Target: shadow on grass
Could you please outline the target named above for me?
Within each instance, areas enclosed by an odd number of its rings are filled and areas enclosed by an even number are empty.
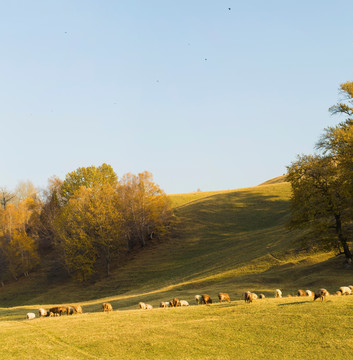
[[[296,305],[300,305],[308,303],[312,303],[314,301],[303,301],[301,302],[297,301],[299,302],[295,302],[287,303],[279,304],[276,306],[285,306]]]

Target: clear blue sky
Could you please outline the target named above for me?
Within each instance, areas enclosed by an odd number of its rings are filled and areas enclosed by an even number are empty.
[[[1,160],[0,185],[12,190],[20,180],[30,180],[37,186],[46,186],[48,178],[54,175],[64,178],[65,174],[81,166],[111,164],[119,177],[127,172],[137,173],[146,170],[152,172],[157,183],[168,193],[229,189],[255,185],[285,172],[285,167],[300,153],[310,153],[324,126],[336,124],[340,119],[330,117],[326,109],[338,101],[338,84],[353,79],[353,1],[303,1],[157,0],[76,0],[0,1],[0,86]]]

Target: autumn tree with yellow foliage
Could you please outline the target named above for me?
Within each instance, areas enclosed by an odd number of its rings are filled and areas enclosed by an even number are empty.
[[[48,260],[53,269],[66,272],[73,278],[83,283],[104,272],[109,277],[114,266],[118,266],[120,260],[124,260],[128,252],[136,248],[144,247],[155,239],[162,240],[168,234],[172,218],[171,205],[166,195],[153,180],[152,173],[144,172],[137,175],[125,174],[120,181],[110,165],[104,164],[100,166],[81,167],[67,174],[64,181],[54,177],[50,179],[48,185],[39,198],[33,185],[29,182],[21,182],[14,193],[3,190],[2,195],[2,207],[0,211],[0,284],[11,275],[15,279],[22,274],[27,275],[43,259],[48,267]]]
[[[111,274],[111,266],[137,246],[143,247],[154,238],[162,239],[168,232],[172,216],[171,206],[166,195],[153,181],[152,173],[146,172],[137,175],[127,174],[119,181],[113,170],[109,165],[104,164],[99,167],[80,168],[68,174],[59,191],[61,198],[61,204],[59,212],[54,223],[56,238],[56,248],[69,274],[80,281],[87,281],[103,267],[107,276]]]
[[[30,271],[39,263],[39,255],[35,235],[31,233],[31,227],[34,219],[39,215],[40,209],[40,203],[35,196],[23,199],[16,204],[7,204],[6,208],[0,211],[0,241],[1,255],[2,259],[6,265],[6,270],[1,272],[1,282],[10,275],[15,279],[21,274],[28,276]]]

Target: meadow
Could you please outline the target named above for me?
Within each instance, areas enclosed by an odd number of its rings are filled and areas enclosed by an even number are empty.
[[[310,298],[290,298],[257,300],[249,305],[240,300],[229,303],[164,309],[115,311],[111,313],[86,313],[79,315],[35,319],[30,321],[23,320],[23,313],[33,307],[12,309],[12,317],[4,316],[4,309],[0,313],[0,340],[0,359],[168,359],[234,359],[246,357],[253,358],[280,359],[288,358],[299,359],[340,359],[349,358],[353,351],[353,296],[329,296],[324,302],[314,301]]]
[[[169,195],[175,210],[176,227],[172,237],[164,243],[156,243],[135,254],[109,278],[103,278],[88,286],[53,278],[48,279],[43,272],[32,273],[30,279],[21,279],[0,289],[0,338],[4,339],[0,346],[0,359],[78,359],[82,358],[115,359],[198,359],[237,358],[245,354],[273,359],[302,358],[309,348],[311,358],[343,358],[352,351],[352,334],[353,296],[331,296],[323,303],[308,298],[286,297],[295,295],[298,289],[317,289],[323,287],[332,292],[344,285],[352,285],[352,270],[342,269],[343,259],[332,253],[299,248],[297,241],[304,233],[288,230],[290,187],[288,183],[276,180],[260,186],[236,190]],[[218,292],[229,292],[232,304],[218,304],[169,309],[158,309],[159,302],[176,297],[194,303],[194,295],[207,293],[216,301]],[[57,318],[45,318],[29,321],[23,320],[27,312],[54,305],[75,303],[83,306],[84,314]],[[242,294],[247,290],[265,294],[267,298],[247,305],[242,300]],[[116,311],[109,314],[102,314],[101,302],[110,301]],[[150,311],[136,310],[139,300],[151,304],[156,308]],[[281,288],[284,299],[273,299],[275,288]]]

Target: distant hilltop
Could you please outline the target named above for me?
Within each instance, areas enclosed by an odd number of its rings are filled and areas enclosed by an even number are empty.
[[[266,181],[267,182],[264,182],[260,184],[259,185],[259,186],[264,185],[276,184],[277,183],[287,182],[287,175],[283,174],[283,175],[276,177]]]

